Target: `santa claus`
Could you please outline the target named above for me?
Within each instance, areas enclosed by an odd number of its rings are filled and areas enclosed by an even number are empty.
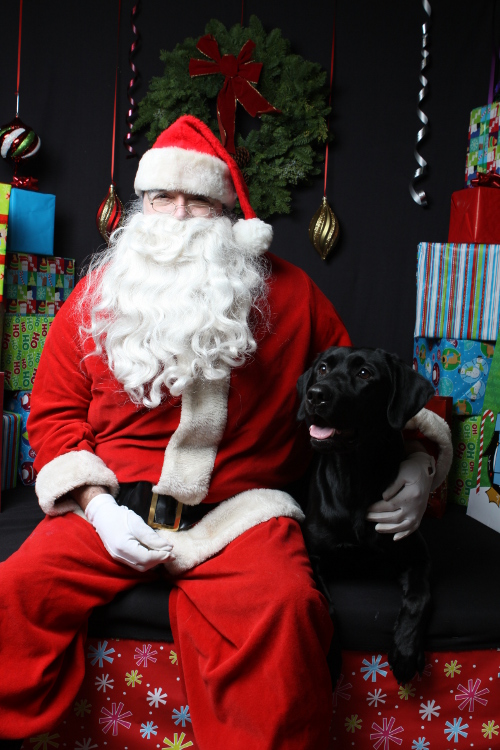
[[[273,231],[252,212],[244,179],[233,160],[203,123],[186,115],[167,129],[140,161],[135,184],[139,203],[55,318],[46,343],[34,387],[28,430],[36,453],[37,493],[46,517],[20,550],[0,567],[4,608],[0,608],[3,665],[13,677],[0,686],[0,738],[45,732],[58,722],[78,692],[84,670],[83,646],[89,612],[124,590],[162,572],[174,586],[170,598],[170,619],[199,750],[224,747],[295,750],[327,746],[332,688],[325,658],[333,630],[324,601],[315,588],[300,529],[302,509],[286,488],[304,474],[310,458],[307,433],[297,421],[296,381],[318,353],[332,345],[350,345],[348,334],[331,304],[304,272],[267,252]],[[419,451],[403,462],[398,479],[372,514],[379,530],[402,536],[418,526],[431,486],[439,484],[447,465]],[[419,422],[446,449],[450,447],[438,421],[425,412]],[[237,219],[231,212],[238,198],[243,216]]]

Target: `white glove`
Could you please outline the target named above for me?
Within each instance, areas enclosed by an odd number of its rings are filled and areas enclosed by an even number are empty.
[[[171,551],[173,546],[167,543],[135,513],[124,506],[119,506],[111,495],[102,493],[96,496],[89,502],[85,510],[86,517],[94,527],[111,557],[143,572],[152,568],[168,559],[172,559]]]
[[[397,478],[385,491],[382,496],[382,500],[371,505],[366,516],[367,520],[376,522],[375,530],[381,533],[394,533],[394,541],[400,540],[418,529],[420,522],[425,511],[434,475],[436,470],[434,458],[426,453],[418,452],[410,455],[401,463]]]

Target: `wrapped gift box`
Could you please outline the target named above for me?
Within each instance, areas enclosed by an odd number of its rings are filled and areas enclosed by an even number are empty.
[[[3,293],[5,270],[5,266],[6,246],[8,226],[8,219],[10,203],[11,186],[8,184],[0,183],[0,303],[3,299]]]
[[[9,252],[18,253],[25,253],[45,255],[54,255],[55,196],[17,188],[13,188],[11,192],[9,218],[9,229],[7,241],[7,248]]]
[[[5,295],[7,312],[22,315],[38,314],[54,316],[71,293],[74,287],[75,271],[75,259],[17,253],[7,253]]]
[[[470,417],[454,417],[452,424],[453,456],[453,462],[448,477],[448,501],[467,506],[470,490],[475,486],[477,473],[477,466],[479,455],[480,427],[482,414]]]
[[[431,339],[418,336],[414,341],[413,367],[431,382],[440,396],[451,397],[453,402],[453,413],[464,416],[482,414],[488,376],[492,359],[495,349],[495,342],[489,342],[449,339]]]
[[[21,417],[17,414],[9,412],[3,412],[2,458],[2,490],[8,489],[16,487],[17,479],[19,448],[21,429]]]
[[[470,117],[465,179],[468,186],[480,173],[500,173],[500,150],[498,142],[500,102],[494,103],[472,110]]]
[[[36,474],[33,464],[36,455],[29,443],[27,428],[27,423],[30,410],[31,391],[21,391],[13,393],[6,393],[5,404],[7,411],[15,413],[19,415],[21,419],[18,470],[18,477],[23,485],[31,486],[35,484]]]
[[[460,339],[496,341],[500,317],[500,245],[474,244],[420,243],[418,250],[417,275],[417,297],[415,337]]]
[[[469,493],[467,514],[499,532],[500,532],[500,351],[497,347],[491,364],[479,431],[479,452],[476,464],[476,480]]]
[[[25,316],[6,314],[2,342],[2,355],[1,366],[5,376],[5,387],[12,391],[32,389],[42,350],[53,317],[40,315],[29,315]]]
[[[450,221],[448,239],[448,243],[482,243],[491,244],[500,243],[500,187],[479,186],[454,192],[451,199]]]

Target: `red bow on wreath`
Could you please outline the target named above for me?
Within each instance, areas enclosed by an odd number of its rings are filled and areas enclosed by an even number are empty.
[[[235,154],[235,147],[234,142],[236,104],[238,100],[252,117],[265,113],[281,111],[271,105],[252,85],[258,82],[263,63],[251,62],[251,56],[256,45],[252,40],[248,40],[243,46],[237,58],[233,55],[227,55],[221,56],[216,39],[213,35],[207,34],[198,41],[197,48],[213,62],[206,60],[191,59],[189,65],[189,73],[191,77],[220,73],[226,77],[217,99],[217,116],[222,144],[230,154]]]

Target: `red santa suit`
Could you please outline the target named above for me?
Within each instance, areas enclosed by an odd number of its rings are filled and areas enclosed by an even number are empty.
[[[80,336],[82,321],[79,300],[84,288],[81,282],[54,320],[46,343],[35,382],[29,426],[30,440],[37,454],[37,493],[47,516],[21,550],[0,566],[4,599],[9,602],[9,614],[0,630],[10,648],[2,651],[5,667],[17,678],[0,688],[0,736],[13,737],[20,726],[25,734],[49,729],[69,708],[83,676],[83,645],[89,612],[147,576],[110,559],[95,531],[66,493],[83,484],[105,485],[116,495],[120,482],[146,480],[177,498],[180,479],[185,478],[183,502],[220,503],[193,528],[173,534],[176,559],[169,567],[175,586],[170,599],[170,615],[195,731],[201,750],[218,747],[301,748],[326,744],[331,690],[324,656],[331,634],[331,624],[321,595],[315,590],[298,523],[303,515],[298,505],[282,488],[302,475],[310,459],[307,431],[297,420],[296,380],[319,352],[334,344],[349,345],[349,336],[330,302],[301,270],[269,254],[272,272],[268,281],[269,324],[258,333],[257,353],[243,366],[232,370],[229,383],[198,385],[187,398],[168,398],[157,409],[136,408],[100,357],[92,355],[94,340]],[[20,581],[27,570],[32,570],[30,597]],[[178,439],[172,456],[167,447]]]

